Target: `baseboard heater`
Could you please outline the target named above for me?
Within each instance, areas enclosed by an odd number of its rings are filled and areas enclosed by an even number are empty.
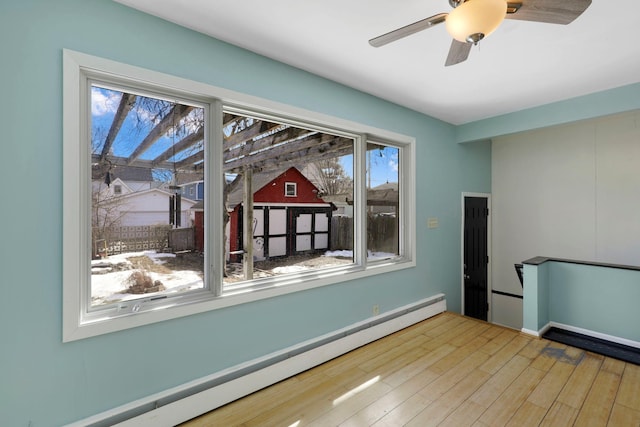
[[[225,370],[217,373],[107,411],[69,425],[73,427],[85,426],[89,427],[118,426],[173,426],[304,371],[399,330],[446,311],[446,301],[444,293],[434,296],[380,315],[252,361]]]

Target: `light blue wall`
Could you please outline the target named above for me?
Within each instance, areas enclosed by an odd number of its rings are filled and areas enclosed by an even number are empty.
[[[0,264],[2,295],[0,301],[0,425],[41,427],[71,422],[190,381],[369,317],[373,303],[385,311],[444,291],[449,309],[460,312],[460,192],[490,192],[490,143],[456,144],[453,126],[127,8],[108,0],[4,1],[0,7],[0,75],[2,147],[1,184],[21,187],[3,200],[0,221],[3,225]],[[417,139],[417,267],[364,280],[353,281],[64,344],[62,340],[62,48],[70,49],[199,81],[413,136]],[[439,229],[426,229],[427,217],[439,217]]]
[[[551,260],[535,265],[524,263],[524,274],[523,328],[537,333],[552,322],[618,338],[640,342],[640,312],[637,307],[640,300],[640,271],[636,266],[628,269],[614,267],[590,265]]]
[[[535,265],[524,264],[523,269],[524,282],[528,285],[523,287],[523,328],[531,332],[538,332],[549,323],[549,263],[544,263],[539,265]]]
[[[637,306],[640,301],[640,271],[556,262],[550,262],[549,303],[549,318],[556,322],[638,342],[640,342],[640,311]]]

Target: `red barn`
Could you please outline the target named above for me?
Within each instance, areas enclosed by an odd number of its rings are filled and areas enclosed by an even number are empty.
[[[254,174],[253,184],[258,190],[254,191],[253,248],[254,259],[262,259],[306,253],[321,252],[329,250],[331,215],[334,207],[331,203],[327,203],[318,196],[318,188],[312,183],[297,169],[293,167],[274,177],[273,174]],[[242,224],[242,187],[231,193],[228,198],[228,206],[234,209],[230,212],[229,245],[230,252],[242,250],[243,235]]]
[[[332,211],[336,208],[332,203],[328,203],[318,197],[319,189],[293,166],[283,173],[257,173],[253,175],[254,199],[253,230],[253,253],[256,260],[307,253],[323,252],[329,249]],[[231,253],[243,250],[243,224],[242,217],[243,211],[242,200],[243,192],[242,185],[228,195],[227,204],[231,210],[229,214],[228,237],[228,251]],[[204,242],[203,211],[202,206],[195,205],[196,244],[199,250],[203,250]],[[242,255],[232,255],[230,260],[240,262]]]

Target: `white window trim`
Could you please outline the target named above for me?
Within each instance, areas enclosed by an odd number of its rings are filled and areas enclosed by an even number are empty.
[[[287,197],[297,197],[297,183],[293,182],[285,182],[285,192],[284,196]],[[292,186],[293,190],[293,194],[287,194],[289,193],[288,190],[289,186]]]
[[[408,136],[286,105],[213,86],[65,49],[63,53],[63,284],[63,341],[67,342],[230,306],[403,269],[415,266],[415,139]],[[382,141],[402,148],[401,187],[400,202],[406,212],[400,225],[400,258],[367,264],[361,244],[355,245],[354,252],[355,264],[344,268],[316,271],[306,274],[287,276],[275,282],[265,282],[263,289],[257,282],[248,287],[234,287],[222,294],[222,280],[211,280],[216,274],[222,275],[222,256],[210,256],[205,274],[212,289],[196,292],[184,300],[169,298],[155,302],[147,301],[150,309],[119,316],[99,318],[94,315],[89,322],[82,314],[88,300],[89,286],[82,285],[89,277],[90,242],[88,209],[90,196],[86,183],[90,175],[89,161],[81,161],[88,152],[85,142],[89,131],[86,117],[90,94],[83,87],[87,75],[98,76],[103,81],[113,78],[113,82],[132,81],[138,87],[168,93],[189,94],[188,98],[209,103],[209,134],[205,154],[208,166],[205,171],[205,193],[212,196],[205,198],[209,214],[205,216],[205,253],[218,254],[223,252],[222,213],[214,204],[222,195],[222,179],[215,179],[215,172],[222,169],[222,132],[215,131],[222,128],[222,105],[263,112],[267,115],[293,117],[304,126],[316,125],[333,131],[343,129],[345,134],[360,135],[358,144],[366,144],[366,140]],[[354,176],[364,177],[364,150],[355,150],[354,155]],[[354,188],[354,200],[365,201],[364,178],[360,178],[361,184]],[[358,220],[359,227],[354,232],[356,242],[361,242],[366,233],[366,223]],[[356,203],[354,215],[364,219],[364,203]]]

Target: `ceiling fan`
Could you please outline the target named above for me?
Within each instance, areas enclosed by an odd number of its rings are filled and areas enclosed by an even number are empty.
[[[569,24],[583,13],[591,4],[592,0],[449,0],[449,4],[455,9],[449,13],[440,13],[392,31],[369,40],[369,44],[374,47],[380,47],[397,40],[444,22],[453,39],[445,65],[450,66],[465,61],[470,53],[471,47],[490,34],[500,25],[503,19],[510,19],[559,24]]]

